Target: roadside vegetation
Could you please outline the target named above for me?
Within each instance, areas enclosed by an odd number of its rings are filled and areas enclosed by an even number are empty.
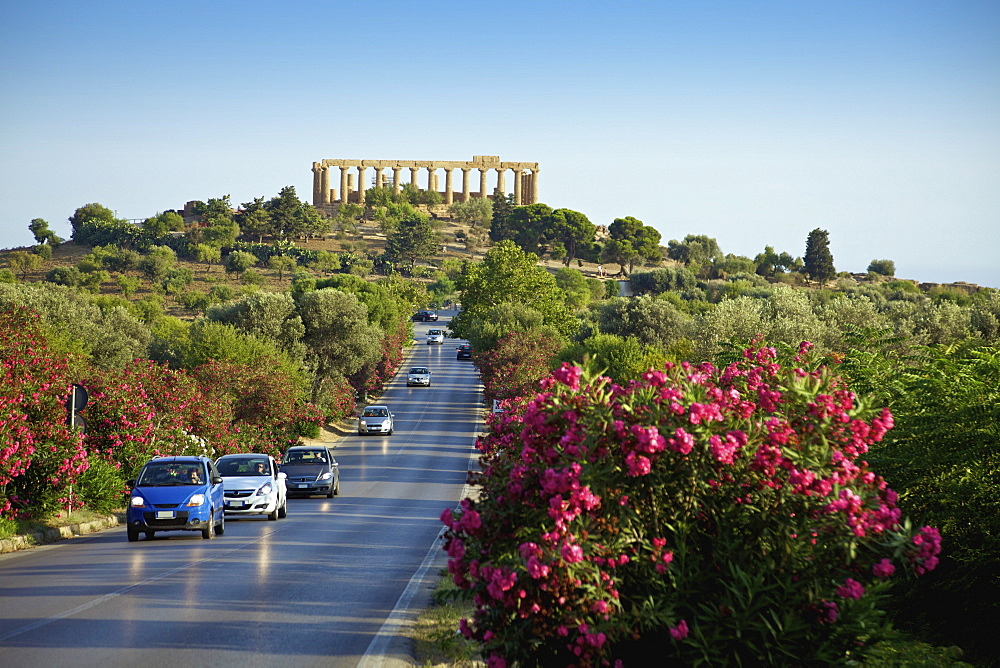
[[[693,234],[664,243],[656,229],[628,215],[598,227],[579,212],[540,204],[518,207],[506,196],[444,207],[434,193],[370,189],[364,206],[345,205],[330,216],[300,201],[291,188],[235,207],[225,196],[133,224],[92,202],[71,215],[72,239],[63,241],[39,218],[28,224],[38,244],[0,253],[0,405],[0,535],[75,509],[106,513],[120,507],[126,480],[154,454],[221,454],[248,450],[275,453],[354,411],[356,399],[377,391],[395,372],[412,337],[411,313],[460,301],[452,335],[470,340],[488,401],[499,400],[508,410],[480,441],[484,472],[479,499],[444,517],[450,527],[451,587],[438,594],[439,603],[466,601],[428,614],[467,619],[447,632],[429,631],[422,645],[499,664],[550,665],[639,656],[651,646],[680,662],[865,663],[872,665],[996,665],[1000,562],[997,489],[1000,475],[1000,291],[964,284],[925,286],[896,277],[892,260],[874,258],[864,273],[837,272],[824,229],[807,232],[803,256],[766,246],[753,258],[725,254],[715,239]],[[86,387],[85,431],[69,429],[65,404],[73,383]],[[733,392],[753,405],[731,407]]]

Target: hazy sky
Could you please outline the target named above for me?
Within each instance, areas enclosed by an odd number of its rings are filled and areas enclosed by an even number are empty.
[[[59,236],[70,237],[67,219],[80,205],[98,201],[124,218],[145,218],[187,202],[230,195],[234,204],[275,196],[287,184],[311,201],[312,162],[328,158],[453,160],[496,154],[506,161],[538,162],[541,202],[582,212],[598,225],[631,215],[660,230],[664,243],[693,233],[715,237],[723,251],[752,257],[768,245],[801,257],[810,229],[827,229],[837,271],[864,272],[872,259],[893,259],[899,277],[932,282],[966,281],[1000,288],[1000,1],[813,2],[805,1],[568,2],[212,1],[0,0],[0,248],[33,244],[27,223],[42,217]]]

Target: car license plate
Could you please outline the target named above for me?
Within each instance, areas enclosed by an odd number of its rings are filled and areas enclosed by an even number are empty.
[[[230,501],[230,505],[234,507],[241,507],[244,505],[244,501],[240,500],[232,500],[234,501]]]
[[[299,484],[297,487],[301,489],[307,488],[310,486],[307,484]]]
[[[156,511],[156,519],[172,519],[175,517],[175,513],[172,511]]]

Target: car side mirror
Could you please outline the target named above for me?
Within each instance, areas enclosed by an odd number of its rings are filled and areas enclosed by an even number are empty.
[[[213,476],[211,479],[211,483],[214,485],[223,483],[223,478],[219,476]]]
[[[278,476],[279,479],[283,479],[281,480],[287,479],[287,474],[279,471]]]

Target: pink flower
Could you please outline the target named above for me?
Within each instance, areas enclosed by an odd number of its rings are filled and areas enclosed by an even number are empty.
[[[895,573],[895,567],[888,558],[884,558],[880,561],[872,566],[872,573],[877,577],[884,578],[889,577]]]
[[[649,474],[651,470],[651,462],[647,457],[630,452],[627,456],[625,460],[629,475],[634,477],[639,476],[643,476]]]
[[[851,578],[847,578],[842,586],[837,588],[836,593],[843,598],[854,599],[856,600],[861,598],[865,594],[864,587],[858,582]]]
[[[686,638],[689,632],[688,626],[685,620],[681,620],[675,627],[669,627],[669,632],[672,638],[676,641]]]
[[[563,559],[568,563],[577,563],[583,561],[583,552],[581,547],[574,544],[567,543],[562,546],[561,552]]]

